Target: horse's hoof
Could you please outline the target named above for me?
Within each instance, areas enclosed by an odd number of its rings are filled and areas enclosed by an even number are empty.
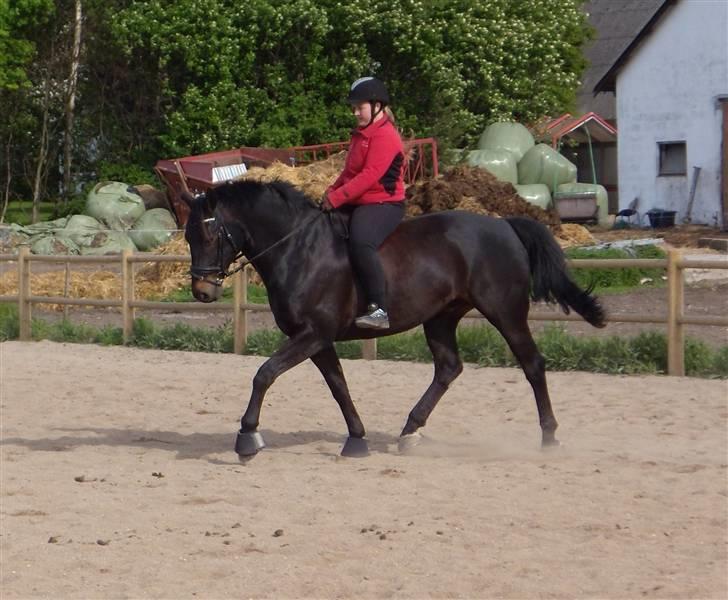
[[[561,442],[555,438],[546,439],[542,440],[542,450],[553,450],[561,447]]]
[[[235,451],[241,458],[253,456],[261,449],[266,447],[261,434],[257,431],[249,432],[244,432],[240,430],[237,435],[235,446]]]
[[[341,456],[348,457],[352,457],[356,458],[369,456],[368,442],[363,438],[348,437],[341,451]]]
[[[400,436],[398,443],[398,449],[400,453],[406,453],[412,450],[417,446],[421,444],[423,440],[422,434],[418,432],[413,433]]]

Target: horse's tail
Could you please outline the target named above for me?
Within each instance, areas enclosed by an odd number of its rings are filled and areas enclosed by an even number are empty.
[[[592,292],[593,287],[583,290],[570,278],[563,252],[551,233],[546,226],[530,218],[510,217],[505,219],[514,230],[527,251],[532,279],[531,296],[533,300],[558,303],[567,315],[573,309],[589,323],[596,327],[605,327],[605,314],[601,305]]]

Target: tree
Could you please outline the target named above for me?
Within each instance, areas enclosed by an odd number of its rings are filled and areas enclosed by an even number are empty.
[[[580,49],[590,36],[579,0],[371,0],[361,3],[332,0],[175,0],[85,0],[81,53],[74,52],[74,1],[0,0],[0,50],[18,43],[12,60],[0,51],[0,90],[26,85],[24,96],[0,96],[0,101],[11,117],[0,116],[1,149],[12,142],[7,161],[14,175],[9,193],[19,195],[34,187],[27,182],[40,181],[39,192],[61,183],[57,171],[30,169],[25,156],[35,156],[34,166],[53,164],[63,147],[63,99],[69,100],[69,72],[74,61],[79,62],[75,108],[66,111],[66,131],[73,148],[73,172],[66,150],[66,191],[84,182],[112,177],[135,183],[149,174],[157,159],[244,146],[289,146],[347,139],[352,122],[345,99],[350,82],[369,73],[385,79],[393,98],[398,124],[407,136],[435,136],[442,147],[471,145],[486,125],[502,118],[528,122],[572,108],[584,61]],[[26,26],[18,8],[22,5],[46,14],[42,28],[38,19]],[[43,152],[43,122],[47,130],[48,148]]]
[[[27,180],[15,176],[27,172],[26,156],[32,155],[33,142],[28,133],[34,130],[37,123],[31,108],[33,100],[33,84],[31,70],[37,53],[36,34],[52,13],[53,3],[49,0],[0,0],[0,165],[0,188],[2,195],[2,208],[0,212],[0,221],[4,220],[6,209],[14,189],[22,189]]]
[[[162,84],[161,95],[167,127],[161,138],[164,150],[172,155],[243,145],[281,145],[321,142],[344,138],[350,125],[343,99],[350,81],[364,74],[374,73],[389,83],[402,127],[416,135],[433,135],[454,145],[471,142],[488,122],[501,119],[533,120],[571,107],[585,62],[579,50],[590,34],[578,0],[534,0],[526,3],[507,0],[371,0],[365,3],[343,3],[336,0],[294,0],[284,3],[261,0],[247,2],[183,0],[172,4],[155,0],[134,4],[121,14],[115,31],[130,57],[155,56],[155,76]]]
[[[80,59],[82,27],[82,0],[75,0],[74,5],[73,32],[73,42],[70,60],[70,71],[68,79],[65,102],[65,115],[63,176],[63,196],[65,203],[69,200],[71,192],[71,171],[73,136],[73,129],[75,113],[76,93]]]

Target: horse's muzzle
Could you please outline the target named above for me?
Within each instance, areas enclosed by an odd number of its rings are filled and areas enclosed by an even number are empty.
[[[196,300],[205,303],[210,303],[216,301],[220,298],[222,290],[222,283],[223,279],[219,277],[213,280],[203,276],[192,276],[191,289],[193,295]]]

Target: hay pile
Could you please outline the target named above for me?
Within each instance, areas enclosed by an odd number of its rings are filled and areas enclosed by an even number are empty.
[[[292,167],[279,162],[275,162],[267,168],[253,167],[241,179],[253,179],[258,181],[267,182],[278,180],[283,180],[292,184],[314,200],[319,201],[328,187],[332,184],[343,169],[346,156],[346,152],[339,152],[324,160],[297,167]]]
[[[555,236],[562,247],[580,246],[593,245],[597,243],[596,238],[584,227],[578,224],[572,223],[562,223],[560,232]]]
[[[174,291],[189,286],[189,263],[169,263],[149,262],[136,267],[135,282],[135,298],[142,300],[159,300]],[[70,270],[68,281],[68,296],[73,297],[93,299],[120,299],[122,295],[120,270],[114,271],[78,271]],[[50,296],[64,296],[66,276],[64,270],[34,274],[31,277],[31,290],[33,295]],[[189,248],[183,236],[179,234],[155,252],[159,254],[170,255],[189,255]],[[18,295],[18,282],[17,271],[13,270],[0,275],[0,295]],[[63,310],[63,305],[51,304],[41,305],[57,311]],[[68,307],[74,309],[79,307]]]

